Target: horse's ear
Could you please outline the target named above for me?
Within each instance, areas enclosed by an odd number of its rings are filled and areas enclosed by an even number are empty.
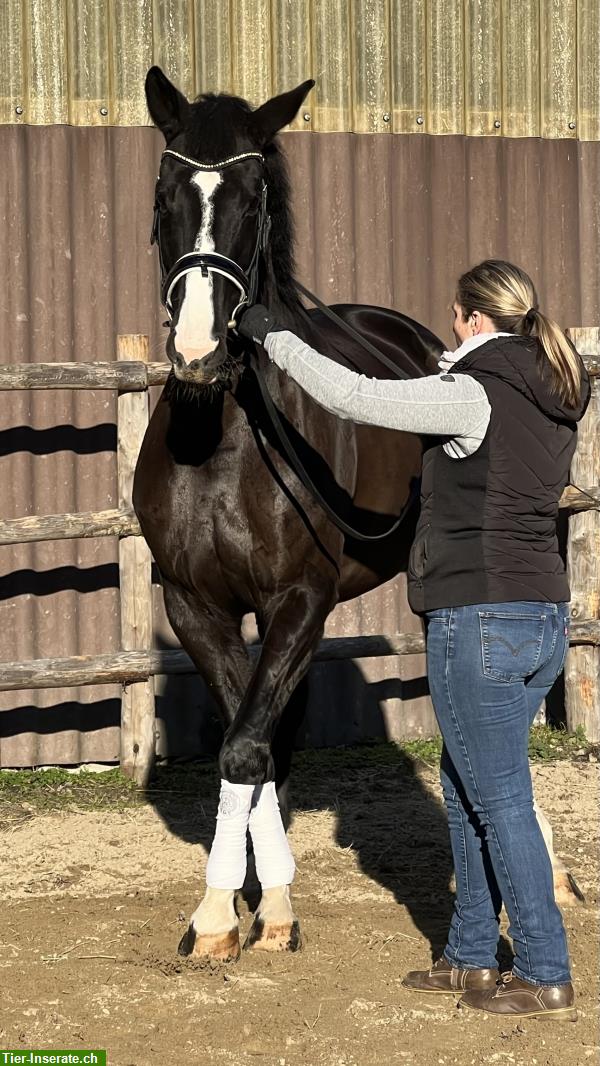
[[[185,120],[189,108],[189,104],[186,98],[169,80],[158,66],[154,66],[148,71],[145,82],[145,89],[148,109],[155,124],[163,133],[168,143],[180,130]]]
[[[264,144],[268,143],[276,133],[293,120],[308,93],[315,84],[314,80],[309,79],[293,90],[270,99],[253,113],[253,123]]]

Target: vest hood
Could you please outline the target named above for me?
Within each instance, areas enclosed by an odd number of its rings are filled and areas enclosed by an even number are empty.
[[[582,365],[582,388],[579,404],[574,409],[566,405],[552,388],[552,380],[547,368],[548,362],[541,349],[539,342],[532,338],[511,336],[494,339],[477,347],[455,363],[451,370],[463,373],[476,371],[478,376],[488,374],[507,383],[524,395],[547,416],[555,421],[578,422],[585,412],[590,398],[590,384],[587,372]]]

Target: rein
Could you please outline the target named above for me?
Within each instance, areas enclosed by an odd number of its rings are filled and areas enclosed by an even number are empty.
[[[307,490],[317,501],[330,519],[342,532],[354,539],[365,542],[379,541],[388,537],[398,529],[416,498],[416,491],[411,491],[407,501],[394,523],[380,534],[367,534],[357,530],[346,522],[334,511],[310,477],[298,456],[283,424],[278,411],[271,397],[265,380],[254,351],[254,364],[253,369],[264,404],[280,443],[294,472]],[[367,351],[382,365],[391,370],[395,377],[404,379],[408,377],[385,355],[334,312],[314,294],[299,282],[295,281],[296,288],[310,300],[334,323]]]
[[[408,378],[391,359],[378,350],[373,344],[347,323],[328,306],[296,279],[295,284],[298,290],[309,299],[331,320],[367,351],[382,365],[391,370],[394,377],[404,380]]]
[[[257,359],[253,369],[264,404],[280,443],[292,468],[304,486],[317,502],[340,531],[356,540],[365,542],[379,541],[388,537],[397,530],[416,498],[416,493],[412,490],[399,516],[390,527],[380,534],[367,534],[357,530],[346,522],[334,511],[310,477],[298,456],[283,425],[280,415],[272,399]]]
[[[219,253],[195,251],[181,255],[167,273],[164,265],[160,237],[160,205],[155,201],[150,243],[158,246],[161,281],[161,299],[170,319],[173,313],[172,294],[180,280],[192,271],[199,270],[205,278],[211,273],[217,273],[229,280],[238,290],[241,298],[233,311],[227,326],[235,330],[237,317],[244,306],[256,303],[260,254],[266,250],[271,221],[267,211],[267,187],[263,177],[261,189],[257,237],[250,263],[246,271],[235,261]],[[346,535],[363,542],[376,542],[387,538],[397,530],[414,501],[416,493],[412,491],[399,516],[389,528],[380,534],[366,534],[349,525],[332,509],[306,471],[291,442],[271,397],[254,350],[254,372],[264,404],[282,448],[298,478],[336,526]],[[300,283],[295,281],[297,289],[307,297],[334,323],[397,377],[404,379],[408,377],[391,360]],[[218,171],[248,159],[255,159],[264,164],[264,156],[258,152],[246,152],[215,163],[204,163],[168,148],[163,151],[162,156],[170,156],[195,170]]]

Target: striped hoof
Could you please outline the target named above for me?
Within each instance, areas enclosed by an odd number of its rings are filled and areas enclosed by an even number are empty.
[[[585,903],[585,897],[574,878],[567,870],[554,873],[554,889],[555,899],[559,906],[564,907],[576,906],[580,903]]]
[[[233,962],[238,960],[241,952],[240,947],[239,930],[235,928],[226,933],[213,935],[197,934],[193,925],[191,923],[181,939],[178,948],[178,955],[213,959],[223,962]]]
[[[272,952],[281,952],[285,951],[292,952],[298,951],[302,946],[302,939],[298,921],[294,920],[292,924],[273,924],[265,923],[261,918],[255,918],[244,944],[245,951],[251,949]]]

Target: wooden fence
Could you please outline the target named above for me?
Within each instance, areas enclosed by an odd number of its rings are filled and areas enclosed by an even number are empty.
[[[121,767],[139,783],[146,783],[154,758],[155,738],[154,676],[161,674],[195,674],[195,667],[185,652],[152,650],[151,558],[132,508],[131,496],[135,463],[148,421],[148,387],[166,382],[169,364],[148,362],[148,339],[140,334],[118,337],[116,363],[24,364],[0,368],[0,391],[31,389],[114,389],[118,390],[117,443],[119,508],[105,511],[22,518],[0,522],[0,544],[118,535],[121,615],[121,651],[113,654],[0,663],[0,690],[123,683],[121,717]],[[572,468],[573,485],[567,487],[559,504],[570,511],[567,561],[571,584],[571,646],[565,669],[565,696],[568,728],[584,727],[589,740],[600,740],[600,346],[600,328],[572,329],[570,333],[592,377],[592,402],[580,427],[577,451]],[[425,651],[424,637],[419,633],[323,639],[313,658],[318,661],[420,653]],[[249,654],[258,655],[261,647],[253,644]]]

